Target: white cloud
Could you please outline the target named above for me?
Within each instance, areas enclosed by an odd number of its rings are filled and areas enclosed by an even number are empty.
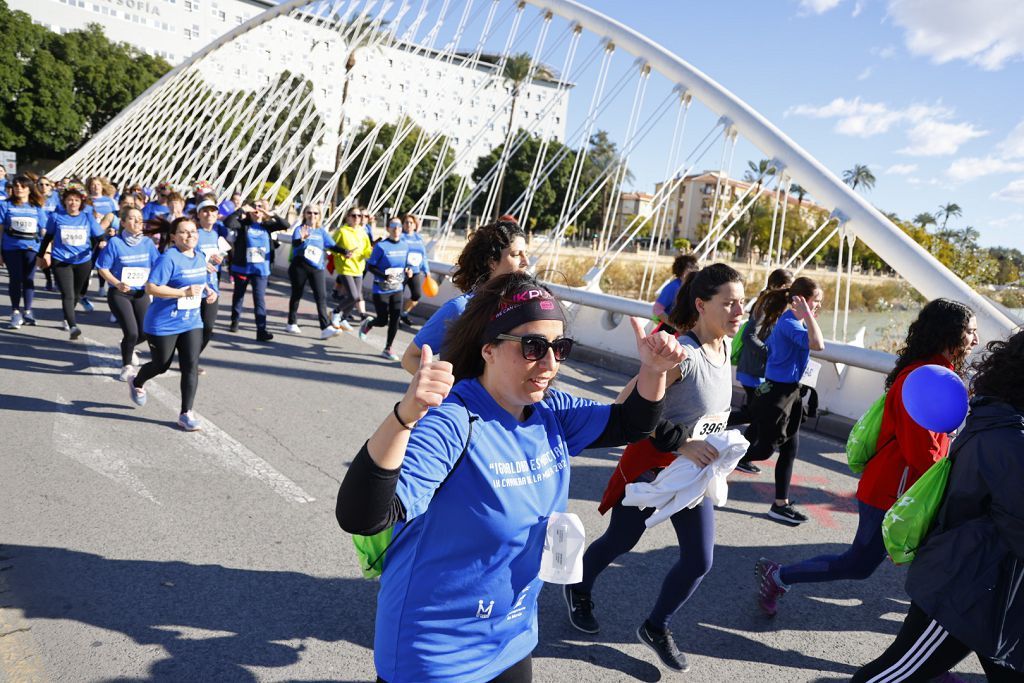
[[[890,45],[883,47],[874,47],[870,49],[870,53],[874,56],[884,59],[890,59],[895,56],[897,51],[895,46]]]
[[[857,79],[859,81],[865,80],[870,77],[873,71],[873,67],[868,66],[858,74]]]
[[[1014,213],[1000,218],[989,221],[988,226],[996,228],[1024,225],[1024,213]]]
[[[1009,159],[1024,158],[1024,120],[1022,120],[1011,132],[1006,139],[1001,142],[997,147],[1001,155],[1005,158]]]
[[[1006,187],[990,195],[994,198],[1019,203],[1024,203],[1024,177],[1010,182]]]
[[[883,171],[883,174],[890,175],[908,175],[918,170],[918,164],[894,164]]]
[[[989,175],[1020,172],[1024,171],[1024,161],[1014,161],[991,156],[981,158],[968,157],[955,160],[946,171],[946,175],[955,181],[965,181]]]
[[[833,9],[842,1],[840,0],[800,0],[800,8],[805,12],[807,12],[820,15]]]
[[[785,115],[807,116],[813,118],[836,118],[835,131],[844,135],[865,138],[888,132],[896,125],[905,126],[909,145],[899,152],[913,156],[933,156],[953,154],[967,141],[988,134],[969,123],[955,123],[948,121],[954,114],[953,110],[940,104],[931,105],[915,104],[902,109],[891,109],[884,103],[864,102],[858,97],[853,99],[837,98],[824,106],[800,105],[788,109]]]
[[[888,13],[896,25],[905,29],[905,44],[912,54],[928,57],[940,64],[959,59],[966,60],[986,70],[998,70],[1010,61],[1024,58],[1024,4],[1018,0],[974,0],[968,3],[961,0],[889,0]]]
[[[851,16],[855,18],[860,15],[864,8],[864,4],[862,0],[857,0],[851,13]]]
[[[971,123],[959,123],[953,124],[930,119],[916,124],[907,131],[909,146],[898,151],[911,156],[938,156],[955,154],[961,145],[973,139],[986,135],[987,131],[979,130]]]

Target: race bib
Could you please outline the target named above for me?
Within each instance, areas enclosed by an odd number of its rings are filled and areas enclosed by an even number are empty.
[[[265,263],[265,259],[262,248],[258,247],[249,247],[246,251],[247,261],[251,264]]]
[[[540,579],[548,583],[561,584],[574,584],[583,580],[583,553],[586,541],[584,526],[579,517],[572,513],[553,512],[549,518],[546,530],[540,569],[538,575]]]
[[[34,239],[38,237],[38,225],[35,219],[28,217],[11,216],[10,221],[10,226],[9,231],[12,236],[19,239]]]
[[[313,264],[320,265],[323,254],[323,250],[321,248],[314,245],[307,245],[304,250],[304,256],[306,260]]]
[[[122,269],[121,278],[121,282],[131,287],[140,287],[144,285],[148,279],[150,269],[142,267],[126,267]]]
[[[402,266],[395,268],[389,268],[385,270],[385,276],[384,281],[382,284],[382,290],[389,291],[400,289],[403,285],[405,278],[405,270]]]
[[[695,423],[690,438],[697,440],[705,440],[711,435],[720,433],[726,430],[728,419],[730,414],[728,410],[722,412],[709,414],[702,417]]]
[[[202,295],[196,295],[192,296],[188,296],[177,299],[177,309],[183,311],[194,310],[200,308],[202,299]]]
[[[417,252],[410,252],[407,258],[408,265],[413,268],[418,268],[422,264],[423,260],[423,255]]]
[[[79,229],[63,229],[61,237],[64,245],[74,247],[82,247],[86,245],[87,241],[87,234],[85,228]]]
[[[800,379],[799,383],[815,389],[822,366],[820,363],[809,359],[804,373]]]

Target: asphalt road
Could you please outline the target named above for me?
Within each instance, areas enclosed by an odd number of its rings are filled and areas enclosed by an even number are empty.
[[[105,302],[80,317],[84,338],[72,343],[60,328],[57,295],[39,290],[35,309],[40,325],[15,331],[0,327],[0,638],[0,677],[8,681],[372,681],[372,641],[376,584],[361,578],[350,540],[336,525],[333,512],[338,485],[351,458],[408,383],[402,368],[379,357],[384,335],[376,329],[366,343],[349,334],[324,342],[316,338],[311,301],[302,305],[304,337],[283,334],[286,289],[279,279],[271,287],[272,344],[256,343],[250,308],[239,334],[220,329],[204,355],[196,408],[207,428],[190,435],[175,429],[179,376],[175,371],[154,380],[144,409],[129,403],[126,386],[115,380],[119,331],[108,320]],[[794,530],[766,517],[772,471],[756,476],[733,474],[728,505],[718,511],[715,567],[674,620],[675,637],[692,661],[691,673],[680,675],[661,670],[633,633],[651,607],[662,577],[679,552],[670,524],[656,527],[602,576],[594,593],[601,634],[589,638],[569,627],[560,591],[548,588],[540,598],[540,644],[535,653],[536,681],[842,681],[891,642],[907,609],[902,570],[887,563],[869,580],[797,587],[785,597],[775,620],[760,615],[755,602],[752,564],[762,555],[786,562],[840,549],[854,536],[854,479],[845,468],[840,443],[811,434],[803,437],[793,496],[813,520]],[[592,451],[574,459],[570,509],[581,516],[592,539],[608,524],[595,509],[618,452]],[[610,399],[627,379],[610,369],[569,362],[560,375],[562,387],[583,396]],[[967,681],[983,681],[976,660],[960,665]],[[411,339],[403,330],[398,351]]]

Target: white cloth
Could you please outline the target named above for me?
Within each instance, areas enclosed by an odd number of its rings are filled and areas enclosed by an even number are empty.
[[[719,456],[709,465],[701,467],[684,457],[679,457],[661,472],[653,482],[641,482],[629,484],[625,487],[625,494],[622,504],[644,508],[653,507],[657,510],[645,522],[648,529],[668,519],[676,512],[685,508],[694,508],[707,495],[714,505],[720,507],[727,502],[728,492],[727,477],[734,469],[749,447],[749,443],[738,430],[729,430],[707,437],[706,442],[718,450]]]

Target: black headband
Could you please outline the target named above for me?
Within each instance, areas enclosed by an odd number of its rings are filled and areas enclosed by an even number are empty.
[[[544,288],[538,287],[523,290],[503,299],[499,308],[486,326],[481,343],[488,343],[496,339],[499,334],[505,334],[522,324],[539,320],[558,320],[564,324],[565,320],[561,307],[550,293]]]

